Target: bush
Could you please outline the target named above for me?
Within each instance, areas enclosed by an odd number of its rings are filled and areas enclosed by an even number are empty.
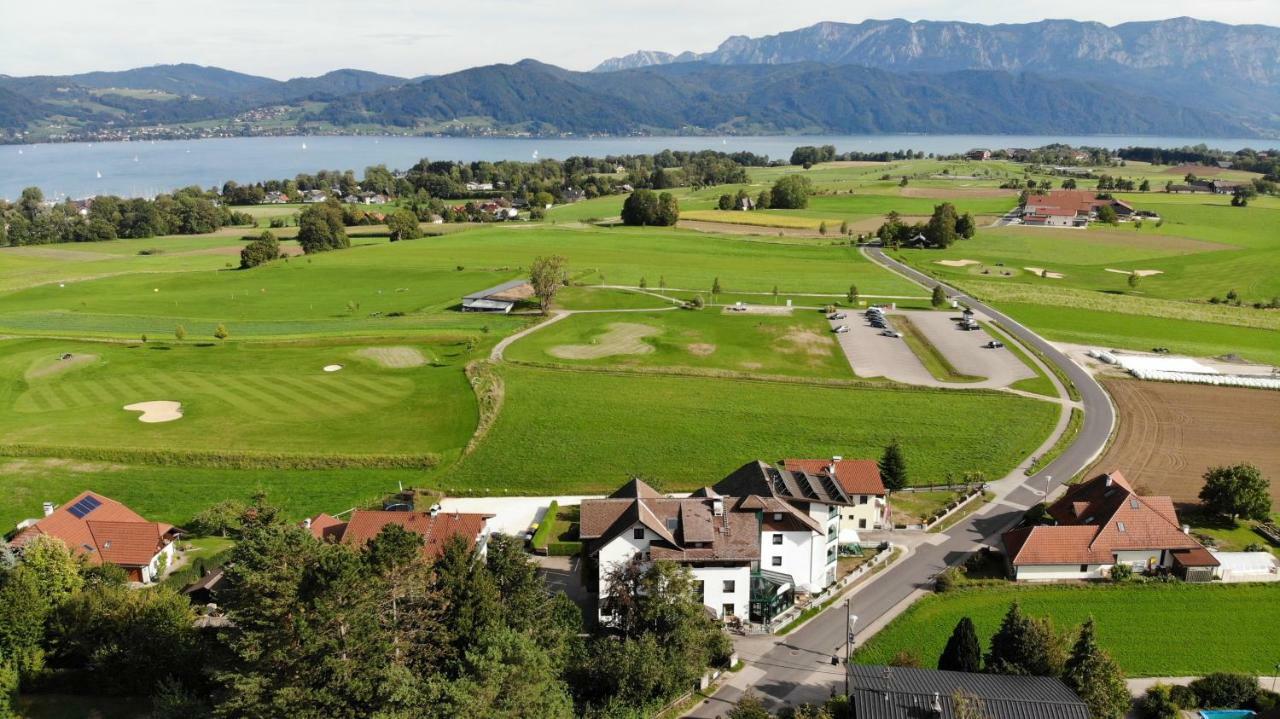
[[[1157,684],[1148,690],[1136,703],[1137,714],[1144,719],[1176,719],[1180,708],[1174,701],[1170,687],[1163,684]]]
[[[1190,689],[1195,694],[1199,708],[1240,708],[1251,704],[1258,698],[1259,690],[1257,678],[1249,674],[1214,673],[1195,680],[1190,685]]]
[[[953,590],[959,582],[961,578],[961,571],[953,567],[949,567],[937,576],[935,582],[935,592],[942,593]]]
[[[1195,708],[1198,704],[1198,699],[1195,693],[1190,687],[1182,685],[1176,685],[1170,688],[1170,695],[1173,702],[1179,709],[1190,709]]]
[[[1134,575],[1132,567],[1126,564],[1117,564],[1112,567],[1110,574],[1110,579],[1114,582],[1125,582],[1131,580]]]

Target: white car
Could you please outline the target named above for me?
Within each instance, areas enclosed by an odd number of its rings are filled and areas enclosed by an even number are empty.
[[[880,333],[882,336],[896,338],[901,338],[902,334],[899,332],[887,329],[886,329]]]
[[[833,332],[838,333],[847,333],[851,330],[848,325],[839,325],[833,329]]]
[[[844,313],[835,313],[828,316],[828,319],[833,320],[844,320],[848,316]]]

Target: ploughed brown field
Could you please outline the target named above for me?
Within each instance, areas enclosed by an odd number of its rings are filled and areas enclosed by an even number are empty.
[[[1197,503],[1203,474],[1209,467],[1242,462],[1253,463],[1271,482],[1272,497],[1280,502],[1280,391],[1233,388],[1122,379],[1107,379],[1101,381],[1114,400],[1119,414],[1117,437],[1094,468],[1094,472],[1119,470],[1144,492],[1170,496],[1178,503]]]

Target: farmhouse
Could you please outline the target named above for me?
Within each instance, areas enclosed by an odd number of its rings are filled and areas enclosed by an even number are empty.
[[[1053,524],[1018,528],[1001,535],[1009,569],[1014,580],[1029,581],[1106,578],[1116,564],[1125,564],[1137,571],[1169,570],[1189,580],[1207,581],[1214,573],[1219,561],[1179,525],[1172,501],[1168,496],[1139,496],[1119,472],[1111,472],[1070,487],[1062,497],[1046,509]]]
[[[991,159],[992,155],[991,151],[987,149],[974,149],[966,153],[966,157],[971,160],[982,161],[986,161]]]
[[[1094,192],[1082,190],[1052,190],[1042,194],[1028,194],[1021,210],[1023,224],[1033,226],[1084,227],[1088,222],[1097,218],[1098,211],[1105,206],[1111,206],[1119,217],[1128,217],[1134,214],[1134,208],[1129,204],[1115,198],[1099,198]]]
[[[517,303],[533,296],[533,287],[527,280],[517,279],[481,291],[463,296],[461,310],[465,312],[496,312],[505,314],[510,313]]]
[[[114,564],[124,569],[130,581],[144,583],[156,581],[172,561],[174,554],[173,542],[181,532],[169,524],[148,521],[123,504],[91,491],[84,491],[60,508],[49,502],[44,504],[44,518],[37,520],[27,520],[19,525],[19,530],[8,545],[19,554],[25,546],[43,536],[59,539],[75,554],[91,565]]]
[[[477,556],[483,557],[487,551],[488,521],[493,515],[478,514],[444,513],[434,508],[428,512],[409,511],[354,510],[345,522],[325,513],[303,520],[302,526],[316,539],[362,547],[379,534],[386,526],[395,524],[424,538],[423,552],[429,560],[442,556],[446,544],[455,537],[462,537]]]
[[[1086,719],[1090,716],[1087,706],[1057,677],[1020,676],[867,665],[848,663],[849,697],[857,719],[959,719],[972,715],[972,708],[957,707],[954,698],[961,692],[970,697],[986,719]]]

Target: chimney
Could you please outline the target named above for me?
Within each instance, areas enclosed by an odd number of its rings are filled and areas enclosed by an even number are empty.
[[[312,518],[305,518],[303,521],[303,525],[305,529],[310,529],[312,525]]]
[[[53,514],[55,507],[54,503],[50,502],[43,502],[43,515],[46,517],[50,516]]]
[[[723,498],[717,497],[713,499],[713,516],[719,517],[724,515],[724,502]]]
[[[936,691],[933,696],[932,704],[931,708],[934,713],[940,716],[942,712],[942,708],[940,700],[940,694]]]
[[[1187,535],[1191,535],[1191,526],[1188,524],[1183,524],[1181,527],[1182,532]]]
[[[431,517],[436,517],[441,510],[440,504],[433,504],[430,508],[429,513]]]
[[[1108,473],[1105,477],[1105,487],[1111,487],[1113,483],[1112,477]]]

